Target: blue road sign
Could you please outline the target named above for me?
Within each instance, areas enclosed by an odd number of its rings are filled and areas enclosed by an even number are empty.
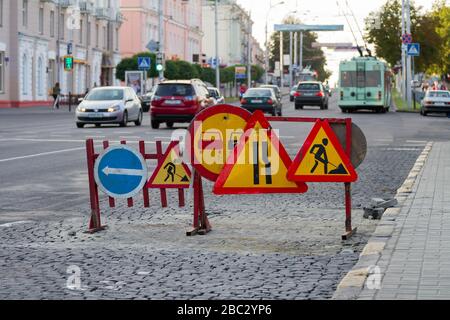
[[[151,62],[151,61],[150,57],[138,57],[138,66],[139,70],[150,70]]]
[[[420,44],[418,43],[411,43],[407,45],[407,49],[406,51],[408,56],[419,56],[420,54]]]
[[[139,152],[125,145],[112,146],[104,150],[99,156],[96,161],[94,169],[94,175],[96,183],[101,190],[108,195],[115,198],[128,198],[132,197],[141,191],[145,184],[148,178],[148,172],[146,162]]]
[[[67,46],[67,55],[72,55],[73,51],[73,45],[72,43],[68,43]]]

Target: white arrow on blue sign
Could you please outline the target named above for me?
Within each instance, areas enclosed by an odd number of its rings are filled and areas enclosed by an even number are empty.
[[[418,43],[411,43],[407,45],[407,55],[412,56],[419,56],[420,54],[420,44]]]
[[[138,68],[141,70],[150,70],[151,62],[151,61],[150,57],[138,57]]]
[[[148,171],[146,163],[144,159],[140,153],[131,147],[124,145],[112,146],[104,150],[99,156],[96,161],[94,169],[94,177],[99,189],[108,195],[114,198],[128,198],[132,197],[140,192],[144,186],[148,178]]]

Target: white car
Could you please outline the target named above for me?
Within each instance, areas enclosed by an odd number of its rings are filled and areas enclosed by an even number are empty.
[[[225,103],[225,99],[218,89],[214,87],[207,87],[208,91],[211,98],[213,98],[215,102],[214,105],[221,104]]]
[[[421,115],[425,116],[429,113],[445,113],[450,116],[450,91],[444,90],[430,90],[426,92],[426,93],[421,103],[421,109],[420,111]]]
[[[76,110],[76,124],[78,128],[82,128],[87,124],[93,124],[99,128],[102,124],[118,124],[124,128],[130,122],[134,122],[136,126],[142,125],[143,114],[141,102],[132,87],[98,87],[89,92],[84,99],[80,99],[80,103]]]

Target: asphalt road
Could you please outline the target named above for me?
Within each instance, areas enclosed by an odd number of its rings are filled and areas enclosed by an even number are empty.
[[[149,142],[161,140],[167,144],[173,131],[163,127],[158,130],[151,130],[149,116],[146,116],[142,127],[135,127],[133,123],[124,129],[117,126],[76,128],[73,113],[69,113],[67,109],[55,110],[45,108],[30,108],[28,109],[0,109],[0,222],[8,222],[26,219],[48,219],[76,215],[80,208],[85,208],[88,204],[86,157],[84,145],[87,138],[93,138],[100,142],[104,139],[117,142],[124,139],[131,143],[144,139]],[[404,148],[420,146],[429,141],[449,140],[450,134],[450,120],[442,116],[423,117],[414,113],[402,113],[390,112],[386,114],[378,114],[367,112],[344,114],[339,111],[335,96],[330,99],[329,110],[320,110],[315,107],[307,107],[303,110],[296,110],[288,98],[284,98],[283,112],[285,116],[330,117],[352,117],[353,121],[362,129],[367,138],[369,151],[381,147]],[[297,152],[311,128],[311,124],[275,122],[272,125],[280,130],[281,139],[292,156]],[[187,128],[186,124],[180,124],[175,128]]]

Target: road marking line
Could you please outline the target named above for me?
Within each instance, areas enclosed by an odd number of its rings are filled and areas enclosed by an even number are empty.
[[[9,223],[1,224],[0,227],[5,227],[5,228],[14,226],[15,225],[30,223],[34,223],[34,221],[29,221],[23,220],[25,221],[18,221]]]
[[[49,155],[67,152],[81,150],[85,149],[85,147],[77,147],[79,148],[74,148],[61,150],[43,153],[36,154],[23,156],[5,159],[0,159],[0,163],[9,161],[18,160],[36,157],[41,156]]]

